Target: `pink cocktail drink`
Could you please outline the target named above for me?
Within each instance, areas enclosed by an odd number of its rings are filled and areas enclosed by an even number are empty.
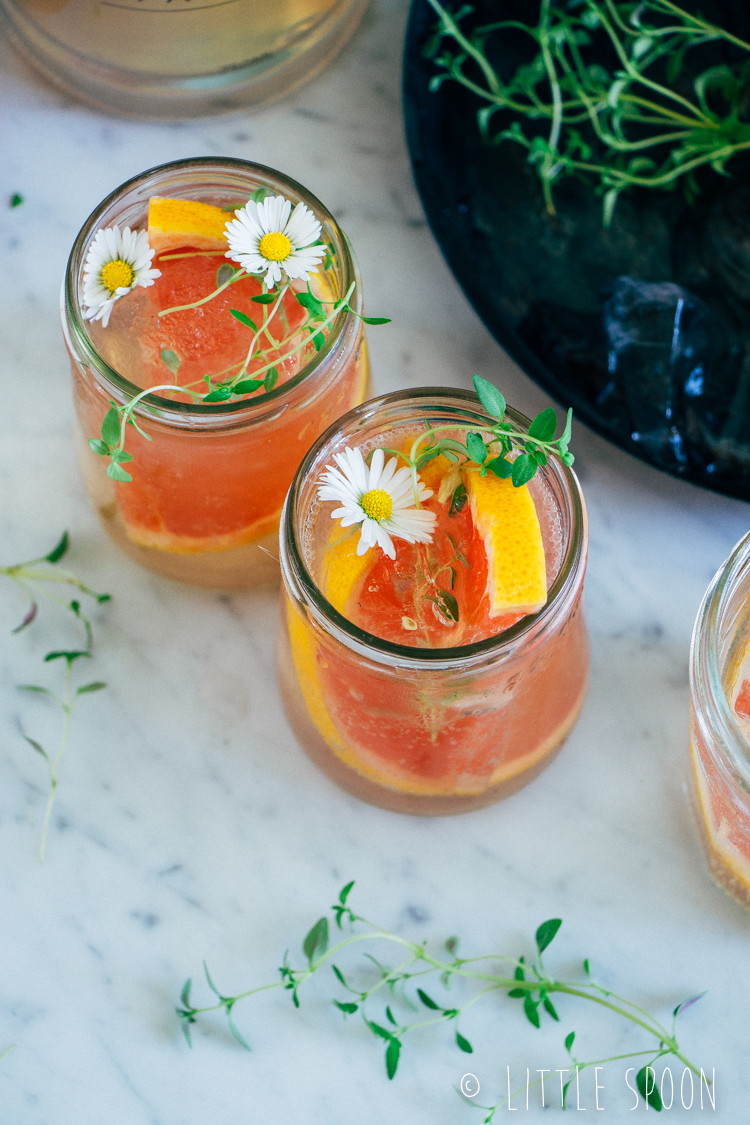
[[[378,545],[359,554],[359,527],[348,529],[330,518],[337,501],[315,496],[315,483],[334,456],[356,442],[371,470],[375,449],[409,450],[426,419],[454,438],[487,424],[475,396],[429,389],[380,399],[354,411],[316,445],[303,463],[290,493],[282,529],[282,559],[286,598],[281,620],[278,664],[289,716],[306,751],[329,776],[364,800],[400,811],[430,814],[462,811],[493,802],[524,785],[550,762],[573,726],[584,697],[588,666],[588,644],[581,600],[586,540],[585,512],[572,473],[559,463],[538,474],[520,493],[510,482],[480,475],[440,455],[424,464],[419,473],[421,521],[429,528],[429,541],[392,537],[393,557]],[[493,605],[490,571],[495,575],[495,593],[500,566],[488,564],[488,546],[502,542],[513,553],[507,530],[522,528],[532,512],[538,523],[543,567],[541,604]],[[380,485],[364,493],[364,505],[385,503]],[[525,541],[515,560],[533,569]]]
[[[198,160],[165,166],[126,184],[98,208],[79,235],[67,273],[65,319],[81,438],[81,461],[86,488],[105,527],[128,554],[158,572],[202,586],[247,586],[276,577],[274,540],[283,500],[299,461],[317,435],[365,395],[368,377],[359,279],[348,242],[321,204],[292,181],[246,162]],[[114,299],[102,315],[89,294],[97,232],[126,228],[148,239],[150,275]],[[245,213],[289,227],[295,215],[308,221],[302,237],[317,237],[295,272],[293,245],[281,229],[266,236],[267,259],[232,252],[225,229]],[[123,261],[99,268],[104,281],[114,285]]]

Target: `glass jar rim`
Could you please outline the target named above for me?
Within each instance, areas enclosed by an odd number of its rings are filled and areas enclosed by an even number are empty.
[[[113,368],[100,356],[82,322],[77,294],[88,242],[96,231],[98,222],[121,196],[152,179],[193,169],[221,173],[249,174],[272,181],[282,189],[286,188],[309,206],[323,225],[329,227],[336,241],[336,252],[342,264],[342,293],[354,282],[354,311],[343,310],[331,324],[331,330],[322,348],[291,379],[269,391],[232,403],[184,403],[150,394],[141,399],[135,412],[175,420],[189,418],[193,424],[200,418],[208,420],[240,421],[283,405],[287,396],[310,379],[330,358],[333,351],[348,329],[362,314],[362,287],[356,262],[349,240],[327,208],[310,191],[293,179],[270,167],[237,158],[223,157],[194,157],[170,162],[150,168],[129,179],[111,192],[89,215],[76,237],[67,262],[62,294],[63,329],[74,353],[97,374],[110,391],[117,392],[125,402],[146,389],[133,383]]]
[[[555,457],[538,470],[543,473],[554,472],[563,485],[570,503],[571,529],[558,573],[548,592],[547,602],[538,613],[526,615],[514,625],[491,637],[467,645],[444,648],[421,649],[388,641],[355,626],[329,602],[317,585],[298,546],[294,520],[300,492],[312,464],[329,441],[349,423],[366,420],[382,409],[400,405],[418,406],[422,400],[449,400],[450,405],[430,406],[430,413],[462,414],[480,430],[496,420],[484,411],[475,392],[449,387],[424,387],[395,392],[371,399],[342,416],[321,435],[309,450],[298,469],[286,499],[280,528],[282,572],[291,564],[294,576],[311,607],[343,643],[376,660],[386,658],[417,668],[451,668],[457,664],[480,663],[487,657],[495,658],[502,651],[509,651],[533,633],[538,634],[550,626],[576,589],[579,570],[586,559],[588,534],[586,508],[576,474]],[[519,425],[527,428],[531,420],[509,406],[506,413]]]
[[[718,643],[723,616],[740,579],[750,569],[750,531],[736,545],[726,561],[718,570],[705,594],[696,619],[691,642],[690,669],[691,693],[697,721],[710,724],[714,737],[707,744],[712,744],[717,740],[724,749],[733,771],[750,787],[750,749],[735,719],[724,687]]]

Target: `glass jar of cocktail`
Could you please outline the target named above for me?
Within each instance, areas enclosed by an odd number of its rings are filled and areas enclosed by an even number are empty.
[[[299,468],[286,501],[280,535],[284,591],[277,651],[278,671],[288,717],[305,751],[327,775],[361,799],[396,811],[431,815],[460,812],[487,805],[518,790],[549,764],[571,730],[584,700],[589,658],[582,595],[588,540],[585,507],[567,449],[570,427],[555,441],[555,411],[547,410],[532,423],[509,408],[490,383],[474,378],[480,395],[435,387],[387,395],[352,410],[316,441]]]
[[[690,758],[693,803],[698,827],[711,873],[719,885],[745,906],[750,906],[750,533],[741,540],[714,579],[705,596],[693,632],[690,667],[691,721]]]
[[[224,588],[244,587],[278,579],[276,534],[284,497],[297,467],[312,441],[343,413],[363,400],[369,380],[360,278],[349,242],[325,207],[297,183],[267,168],[238,160],[194,159],[161,166],[129,181],[106,198],[85,223],[70,254],[63,295],[63,324],[72,367],[82,475],[89,497],[106,530],[131,557],[158,573],[192,584]]]
[[[344,45],[356,29],[368,0],[206,0],[9,0],[0,0],[0,13],[11,42],[44,77],[68,93],[109,112],[120,115],[177,119],[232,111],[257,102],[285,95],[322,69]]]

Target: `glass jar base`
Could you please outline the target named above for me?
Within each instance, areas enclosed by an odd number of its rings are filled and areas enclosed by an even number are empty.
[[[351,0],[336,21],[316,40],[235,66],[223,67],[215,73],[172,76],[133,71],[102,64],[67,47],[6,0],[0,7],[1,22],[12,45],[27,63],[47,81],[65,93],[98,109],[119,117],[133,117],[160,120],[178,120],[237,112],[249,106],[274,100],[284,96],[314,77],[337,55],[354,33],[364,14],[369,0]]]
[[[349,793],[368,804],[409,815],[438,816],[461,814],[488,806],[514,794],[538,776],[551,762],[562,748],[578,718],[585,697],[587,684],[585,680],[580,694],[564,723],[541,754],[530,755],[530,765],[479,792],[451,794],[423,794],[400,791],[372,781],[344,763],[325,741],[311,718],[300,688],[287,629],[282,614],[277,635],[276,656],[277,676],[286,717],[302,748],[315,765],[334,782]]]
[[[274,530],[258,541],[225,550],[191,554],[166,551],[137,544],[129,536],[116,506],[111,505],[106,509],[97,508],[97,514],[102,525],[108,534],[125,554],[145,568],[164,577],[189,585],[223,591],[232,591],[267,586],[279,586],[280,570],[278,560],[278,531]]]
[[[278,529],[273,529],[256,541],[221,550],[187,553],[165,550],[139,544],[129,535],[116,501],[112,484],[102,471],[100,460],[93,457],[79,431],[77,438],[78,462],[85,489],[94,510],[103,528],[125,554],[144,567],[164,577],[193,586],[228,591],[264,586],[278,586],[280,579],[278,556]]]

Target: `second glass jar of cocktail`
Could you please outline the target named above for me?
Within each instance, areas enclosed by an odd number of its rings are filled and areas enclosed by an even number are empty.
[[[351,411],[314,444],[298,471],[288,497],[281,526],[282,601],[277,660],[287,713],[305,751],[331,778],[363,800],[397,811],[431,815],[461,812],[492,803],[522,787],[549,763],[571,730],[583,703],[590,657],[581,595],[588,547],[585,505],[573,472],[554,456],[521,491],[468,463],[459,453],[468,439],[471,452],[482,458],[491,422],[475,395],[455,390],[429,388],[384,396]],[[534,519],[544,553],[521,557],[517,576],[542,565],[540,604],[505,614],[489,605],[486,543],[501,542],[504,532],[492,512],[503,504],[515,526],[506,542],[511,553]],[[359,526],[346,530],[357,503],[372,517],[369,549]],[[504,418],[521,433],[529,425],[524,417],[508,409]],[[406,508],[413,498],[430,503],[419,515]],[[404,465],[408,457],[421,468],[411,476]],[[435,442],[442,437],[446,455],[434,456]],[[340,493],[342,508],[329,510]]]
[[[282,503],[298,463],[313,440],[337,417],[365,398],[368,376],[361,284],[351,246],[326,208],[295,182],[270,169],[237,160],[194,159],[155,168],[119,187],[87,220],[72,249],[63,293],[63,323],[72,365],[82,473],[90,499],[105,528],[129,555],[156,572],[192,584],[225,588],[244,587],[278,579],[275,544]]]
[[[693,808],[709,868],[717,883],[741,904],[750,908],[750,534],[740,541],[709,587],[697,617],[692,640],[690,670],[691,718],[690,755]]]

